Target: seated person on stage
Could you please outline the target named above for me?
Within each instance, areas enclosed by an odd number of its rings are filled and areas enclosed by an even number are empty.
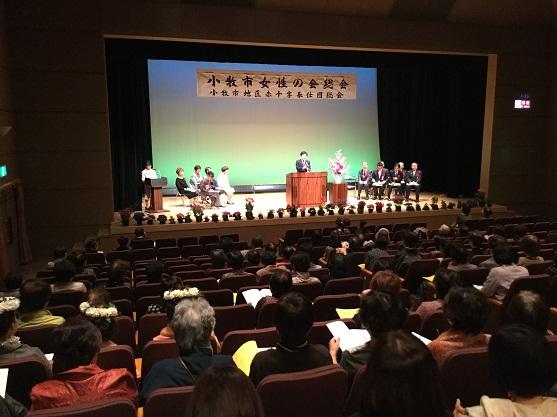
[[[313,345],[308,342],[308,335],[314,321],[313,314],[313,306],[309,299],[300,293],[287,293],[279,299],[275,314],[275,323],[279,336],[279,341],[274,349],[261,352],[255,356],[251,364],[249,376],[256,387],[263,378],[269,375],[303,371],[325,366],[331,364],[331,358],[326,347],[322,345]]]
[[[435,289],[435,293],[436,299],[432,301],[424,301],[417,307],[416,311],[420,316],[423,321],[429,316],[435,313],[442,312],[444,304],[444,299],[449,291],[458,281],[458,273],[444,268],[439,268],[435,273],[433,280],[433,285]]]
[[[227,197],[227,204],[233,204],[231,201],[234,194],[235,190],[230,184],[228,174],[229,169],[228,166],[223,166],[219,175],[217,179],[217,187],[225,193]]]
[[[528,234],[521,239],[520,244],[521,248],[525,254],[520,257],[517,264],[520,266],[525,266],[538,263],[544,262],[544,258],[539,255],[540,248],[538,238],[534,235]]]
[[[297,172],[311,172],[311,164],[309,160],[308,158],[307,160],[308,154],[305,150],[300,153],[300,157],[301,158],[296,161],[296,168]]]
[[[393,170],[390,171],[389,176],[389,184],[387,190],[387,196],[390,201],[392,191],[394,187],[395,195],[404,196],[406,176],[404,170],[400,168],[400,163],[395,163]]]
[[[358,195],[357,193],[357,198],[360,199],[360,197],[362,189],[366,190],[365,191],[366,196],[366,200],[369,199],[369,185],[370,171],[369,171],[367,162],[363,162],[362,167],[358,172],[358,184],[357,189]]]
[[[233,271],[223,274],[221,278],[231,278],[240,276],[253,275],[244,271],[244,258],[241,252],[237,250],[231,250],[227,257],[227,261],[228,267],[233,269]]]
[[[43,279],[29,279],[24,281],[20,289],[20,305],[17,326],[19,328],[28,328],[36,326],[51,325],[62,325],[66,320],[60,316],[54,316],[46,308],[50,300],[52,291],[50,285]]]
[[[141,173],[141,180],[144,185],[144,191],[145,209],[148,209],[150,207],[151,191],[151,185],[146,183],[146,179],[157,179],[157,174],[156,170],[152,168],[152,164],[150,160],[146,161],[145,169]]]
[[[416,202],[419,202],[419,197],[421,185],[422,177],[422,172],[418,169],[418,165],[415,161],[411,166],[411,170],[407,171],[407,176],[405,188],[406,190],[406,200],[409,200],[411,190],[414,189],[416,197]]]
[[[119,368],[104,370],[98,367],[95,362],[102,343],[101,336],[97,328],[88,321],[82,318],[76,318],[54,330],[51,337],[54,356],[53,363],[54,378],[38,384],[34,386],[30,394],[33,410],[63,407],[110,398],[122,398],[127,399],[137,404],[137,389],[135,379],[127,369]]]
[[[456,417],[501,417],[512,416],[535,417],[539,416],[550,417],[557,417],[557,399],[546,395],[555,381],[556,368],[551,346],[547,339],[530,327],[523,325],[505,325],[495,331],[489,343],[488,350],[488,366],[492,377],[498,384],[501,393],[505,393],[507,398],[491,398],[485,395],[481,397],[479,406],[463,408],[459,400],[456,401],[455,408],[452,415]]]
[[[278,266],[276,265],[277,259],[276,252],[266,249],[261,253],[261,261],[264,267],[260,269],[256,272],[257,279],[260,280],[265,277],[274,273],[278,270],[287,271],[287,269],[284,265]]]
[[[200,196],[209,198],[211,202],[211,207],[223,207],[220,202],[219,191],[216,190],[214,179],[214,173],[211,171],[209,171],[206,177],[203,178],[200,185]]]
[[[329,343],[329,351],[333,363],[338,364],[348,373],[353,375],[362,367],[366,365],[373,351],[376,339],[382,334],[394,330],[402,329],[407,318],[408,313],[397,296],[387,292],[379,291],[374,291],[362,296],[358,316],[361,321],[362,325],[370,335],[371,340],[364,344],[345,351],[341,352],[341,360],[337,363],[337,356],[340,349],[340,340],[333,337]]]
[[[102,341],[101,348],[116,346],[116,344],[112,341],[115,319],[120,314],[113,303],[109,292],[105,289],[101,287],[96,287],[89,291],[87,301],[80,304],[79,308],[84,317],[92,323],[100,332]]]
[[[63,260],[56,263],[54,267],[54,276],[55,274],[54,284],[51,285],[52,292],[57,292],[76,291],[86,293],[87,289],[83,282],[73,282],[76,272],[75,265],[71,261],[67,260]]]
[[[382,198],[387,183],[389,179],[389,175],[388,170],[384,168],[384,164],[381,160],[377,165],[377,167],[371,174],[371,182],[373,193],[374,199],[378,199]]]
[[[214,365],[229,366],[236,366],[230,356],[217,354],[212,350],[211,339],[215,325],[215,314],[213,309],[204,298],[190,298],[183,300],[177,305],[170,325],[173,330],[180,354],[178,358],[163,359],[155,363],[143,380],[140,395],[140,404],[143,404],[152,392],[159,388],[181,387],[194,385],[197,379],[209,368]]]
[[[292,266],[292,280],[294,284],[304,283],[321,282],[318,278],[310,276],[309,271],[311,264],[311,257],[307,253],[303,252],[295,252],[290,259],[290,262]]]
[[[428,345],[428,346],[439,365],[451,353],[457,350],[465,348],[482,347],[487,346],[490,337],[482,332],[488,320],[489,310],[489,304],[487,298],[480,292],[472,287],[466,287],[454,286],[445,297],[443,309],[447,320],[450,326],[449,330],[442,333]]]
[[[194,165],[194,170],[191,176],[190,177],[189,184],[191,189],[198,190],[202,180],[201,171],[201,166],[199,165]]]
[[[488,297],[492,297],[498,300],[503,300],[513,281],[519,278],[528,277],[529,273],[526,267],[515,265],[516,254],[512,248],[506,244],[497,246],[494,250],[493,256],[495,261],[499,266],[491,269],[482,287],[481,291]]]
[[[184,176],[184,172],[183,168],[178,167],[176,170],[177,177],[175,181],[175,185],[177,189],[178,194],[181,196],[185,196],[190,199],[198,195],[197,188],[193,189],[191,187],[185,179]]]
[[[279,269],[273,272],[270,280],[269,285],[272,296],[268,296],[261,298],[255,307],[256,316],[258,317],[260,312],[263,305],[267,303],[276,302],[286,293],[290,292],[292,285],[292,278],[290,272],[286,270]]]

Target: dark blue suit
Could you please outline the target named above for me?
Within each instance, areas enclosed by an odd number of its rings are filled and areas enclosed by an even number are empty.
[[[422,177],[422,173],[420,170],[416,170],[415,174],[412,170],[408,170],[410,171],[407,171],[406,188],[406,199],[409,199],[411,189],[413,188],[415,190],[416,198],[416,202],[419,202],[419,197],[421,185]],[[409,185],[407,184],[411,182],[415,182],[419,185]]]
[[[383,167],[379,172],[377,169],[371,172],[371,182],[373,190],[373,194],[375,199],[381,198],[386,187],[389,177],[389,171]],[[373,182],[380,182],[385,181],[384,185],[378,186],[373,186]]]
[[[296,161],[296,168],[297,172],[310,172],[311,170],[311,164],[309,160],[308,159],[304,160],[300,159]]]

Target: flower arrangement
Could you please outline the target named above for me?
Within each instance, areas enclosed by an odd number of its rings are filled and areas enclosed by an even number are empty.
[[[229,221],[230,212],[226,211],[222,213],[222,217],[225,222]]]
[[[343,215],[345,212],[345,206],[341,204],[338,205],[338,209],[337,211],[339,215]]]
[[[216,223],[217,222],[219,221],[219,215],[217,214],[212,214],[211,217],[211,221]]]
[[[154,222],[156,219],[154,215],[150,214],[149,214],[147,218],[147,224],[150,225],[154,224]]]
[[[368,204],[367,206],[368,212],[369,214],[373,213],[375,206],[372,204]]]
[[[305,217],[306,213],[306,211],[303,207],[302,209],[301,207],[300,212],[301,217]]]
[[[185,218],[184,214],[180,213],[179,212],[176,216],[178,223],[184,223],[184,216]]]
[[[348,209],[348,214],[349,214],[353,215],[357,213],[355,211],[356,207],[354,205],[350,205]]]
[[[406,203],[406,211],[410,211],[411,212],[415,211],[414,207],[412,203]]]
[[[118,316],[118,311],[116,307],[112,304],[107,307],[93,307],[87,302],[82,302],[79,307],[81,313],[87,317],[96,318],[107,318],[109,319]]]
[[[317,211],[317,213],[319,216],[323,216],[325,215],[325,211],[323,206],[321,205],[320,205]]]
[[[144,213],[141,211],[136,211],[135,213],[134,211],[133,217],[136,222],[137,226],[142,225],[143,222],[145,217]]]
[[[308,209],[308,214],[312,217],[316,216],[317,212],[317,210],[313,207]]]
[[[447,204],[447,208],[450,209],[454,209],[455,205],[455,203],[454,202],[450,202]]]
[[[210,221],[210,219],[206,214],[203,218],[203,222],[207,222],[206,223]]]
[[[267,219],[272,219],[276,216],[274,214],[275,212],[276,211],[272,210],[272,209],[268,211],[267,215]]]
[[[365,209],[366,205],[365,201],[361,200],[358,202],[357,209],[358,214],[363,214]]]
[[[384,205],[383,204],[383,203],[379,201],[375,203],[375,206],[376,212],[381,213]]]
[[[399,195],[397,195],[393,198],[393,202],[396,204],[394,205],[402,205],[404,201],[403,197]]]
[[[187,213],[184,217],[184,222],[187,223],[192,223],[191,213]]]
[[[246,203],[245,204],[245,208],[246,212],[253,212],[254,204],[254,199],[250,197],[249,197],[245,199]]]
[[[234,213],[233,216],[236,221],[242,220],[241,219],[242,217],[240,211],[239,213],[238,211]]]
[[[420,211],[422,210],[420,205],[421,204],[417,203],[415,205],[415,211]]]
[[[202,218],[204,213],[204,209],[202,205],[198,204],[192,204],[192,206],[191,207],[195,218]]]
[[[162,214],[157,217],[157,221],[161,224],[165,224],[168,219],[166,215]]]
[[[287,210],[289,213],[290,217],[297,217],[298,211],[298,209],[294,206],[287,205]]]
[[[335,183],[341,183],[343,176],[349,172],[349,166],[344,155],[343,156],[342,150],[337,150],[333,159],[329,158],[329,169],[333,175],[335,179]]]
[[[277,211],[278,216],[279,218],[283,218],[284,213],[285,209],[283,208],[279,208]]]
[[[163,299],[167,301],[172,301],[174,300],[187,298],[196,297],[200,295],[198,288],[194,287],[190,288],[186,288],[181,290],[179,289],[165,291],[163,295]]]
[[[170,224],[175,224],[176,222],[176,218],[175,220],[174,216],[170,216],[169,221]]]
[[[386,212],[390,213],[391,211],[392,213],[392,203],[387,203],[386,206]]]
[[[132,210],[128,208],[125,208],[119,211],[119,212],[123,227],[124,226],[129,226],[131,215]]]
[[[0,314],[2,314],[8,312],[15,311],[19,308],[20,304],[20,300],[18,298],[14,297],[0,297]]]
[[[431,209],[434,210],[439,210],[439,208],[438,204],[437,204],[439,200],[437,196],[433,196],[431,199]]]

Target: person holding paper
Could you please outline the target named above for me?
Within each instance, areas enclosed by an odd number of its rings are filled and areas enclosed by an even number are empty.
[[[267,295],[260,298],[257,303],[251,305],[255,305],[255,312],[257,317],[259,317],[259,314],[263,306],[268,303],[277,302],[282,296],[290,291],[292,286],[292,278],[290,272],[286,270],[279,269],[273,272],[269,283],[271,296]],[[262,294],[262,290],[257,290]]]
[[[377,167],[371,174],[370,180],[372,186],[374,199],[381,199],[383,195],[389,175],[388,170],[384,168],[384,164],[381,160],[377,165]]]
[[[148,209],[150,205],[151,193],[151,184],[146,182],[146,179],[157,179],[158,177],[156,170],[154,169],[150,160],[146,160],[145,168],[141,172],[141,180],[144,185],[144,191],[145,209]]]
[[[411,190],[413,189],[415,190],[416,200],[417,204],[419,202],[419,198],[422,178],[422,171],[418,170],[418,165],[415,161],[411,166],[411,170],[407,171],[406,187],[405,185],[406,193],[406,200],[409,200]]]
[[[321,345],[313,345],[308,342],[308,334],[313,324],[313,306],[310,300],[302,294],[296,293],[288,293],[281,297],[278,303],[275,314],[275,322],[279,337],[279,341],[274,349],[264,351],[257,354],[254,358],[250,368],[250,378],[256,387],[263,378],[269,375],[295,372],[308,370],[331,364],[331,359],[325,347]]]
[[[379,291],[374,291],[362,296],[359,313],[364,330],[358,329],[358,332],[353,332],[354,328],[348,332],[334,334],[329,343],[329,351],[333,364],[339,364],[349,374],[355,374],[361,367],[366,365],[374,349],[376,338],[385,333],[392,330],[402,329],[407,318],[408,314],[399,298],[387,292]],[[343,348],[340,362],[337,361],[338,351]],[[368,333],[366,338],[362,338],[361,331]]]
[[[358,172],[358,176],[357,197],[359,201],[362,189],[365,189],[366,199],[366,200],[369,199],[369,185],[370,171],[369,171],[367,162],[363,162],[362,167]]]
[[[395,190],[395,195],[405,196],[404,190],[406,177],[405,172],[400,168],[400,163],[395,163],[393,170],[390,171],[389,178],[389,183],[387,191],[387,196],[388,200],[390,200],[393,187]]]

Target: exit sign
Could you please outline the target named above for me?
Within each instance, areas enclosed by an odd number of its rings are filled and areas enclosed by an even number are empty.
[[[0,165],[0,178],[3,178],[7,176],[8,175],[7,170],[7,165]]]

